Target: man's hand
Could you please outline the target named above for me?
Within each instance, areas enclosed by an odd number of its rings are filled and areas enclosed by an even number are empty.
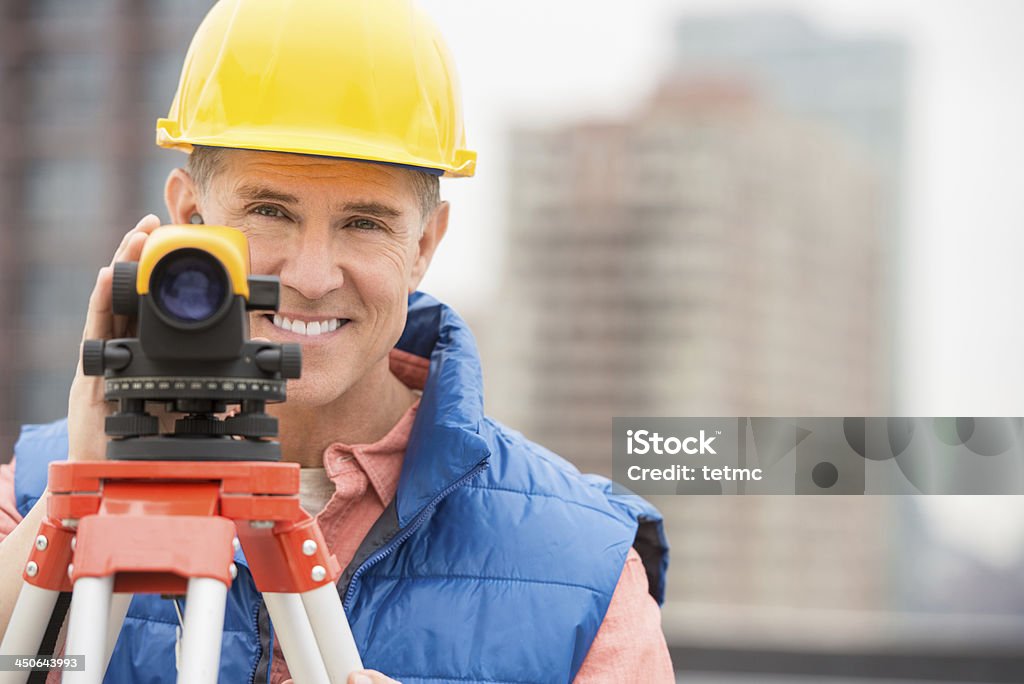
[[[104,418],[113,411],[113,406],[104,400],[103,378],[84,376],[80,354],[77,371],[69,393],[68,416],[69,461],[100,460],[105,459],[107,438],[104,432]],[[149,214],[124,236],[111,261],[110,265],[100,269],[94,289],[90,296],[87,316],[82,339],[111,339],[130,335],[129,320],[123,316],[114,316],[112,310],[112,280],[114,264],[121,261],[138,261],[143,245],[150,233],[160,225],[159,217]]]
[[[392,679],[376,671],[370,670],[361,670],[350,674],[346,684],[402,684]],[[289,679],[284,682],[284,684],[294,684],[293,680]]]
[[[352,673],[347,680],[347,684],[401,684],[376,671],[370,670],[363,670]]]

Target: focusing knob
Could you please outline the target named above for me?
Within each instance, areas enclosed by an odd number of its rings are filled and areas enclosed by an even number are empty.
[[[105,431],[108,436],[117,437],[128,437],[154,435],[159,433],[159,421],[157,417],[146,414],[114,414],[105,418]]]
[[[278,422],[277,418],[268,414],[241,414],[225,419],[225,427],[227,434],[251,438],[262,437],[275,437],[278,432]]]
[[[281,351],[281,374],[284,379],[298,379],[301,375],[301,367],[302,363],[301,352],[301,345],[296,343],[283,343]]]
[[[138,316],[138,294],[136,286],[138,266],[138,262],[117,262],[114,266],[112,285],[112,306],[114,314],[134,317]]]
[[[83,372],[88,376],[100,376],[104,374],[105,365],[104,362],[104,352],[105,340],[100,340],[90,339],[84,341],[82,349],[82,356]]]
[[[269,347],[259,350],[255,355],[256,365],[266,373],[280,373],[283,379],[292,379],[300,377],[301,371],[301,345],[296,343],[285,343],[276,348]]]

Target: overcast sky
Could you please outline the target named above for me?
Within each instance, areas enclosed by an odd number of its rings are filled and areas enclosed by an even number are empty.
[[[907,289],[899,295],[903,318],[903,348],[897,353],[897,372],[905,390],[900,413],[911,415],[1024,415],[1024,314],[1016,299],[1024,287],[1018,256],[1024,243],[1024,190],[1017,166],[1024,157],[1024,40],[1024,3],[1017,0],[783,0],[772,2],[753,0],[635,0],[629,3],[598,3],[579,0],[499,2],[495,1],[421,0],[449,40],[462,77],[470,145],[479,151],[479,173],[474,179],[446,181],[442,190],[453,203],[452,231],[424,287],[470,313],[495,302],[504,218],[505,133],[510,125],[626,114],[641,101],[664,71],[671,49],[671,29],[677,17],[711,12],[779,8],[797,10],[822,28],[839,33],[884,32],[905,37],[913,54],[908,150],[908,219],[904,247]]]

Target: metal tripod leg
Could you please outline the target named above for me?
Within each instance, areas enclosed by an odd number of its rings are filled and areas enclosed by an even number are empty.
[[[333,582],[300,594],[325,666],[333,684],[344,684],[349,673],[362,668],[362,662],[347,619],[345,615],[338,590]]]
[[[362,663],[340,600],[336,586],[331,583],[301,594],[263,593],[264,598],[291,675],[299,684],[314,683],[344,684],[350,672],[362,669]]]
[[[133,596],[132,594],[118,593],[114,593],[111,600],[110,614],[108,622],[106,643],[105,658],[103,662],[103,670],[105,672],[110,660],[126,615]]]
[[[228,587],[218,580],[202,577],[189,578],[182,638],[182,663],[177,680],[178,684],[216,684],[218,676],[222,636]]]
[[[22,587],[0,649],[0,653],[23,655],[36,654],[42,641],[46,628],[60,592],[39,588],[25,581]],[[0,672],[0,684],[25,684],[30,674],[30,670]]]
[[[80,577],[75,581],[72,595],[66,652],[70,654],[84,654],[86,658],[85,667],[82,671],[65,671],[63,680],[65,684],[102,684],[105,669],[99,661],[106,650],[107,635],[114,581],[113,575],[104,577]]]
[[[292,678],[300,684],[328,684],[329,680],[325,665],[304,606],[298,594],[264,592],[263,597],[273,624],[276,636],[279,641]]]

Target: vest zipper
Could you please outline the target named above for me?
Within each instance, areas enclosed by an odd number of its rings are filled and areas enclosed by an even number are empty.
[[[258,674],[259,667],[262,657],[262,640],[260,636],[259,619],[259,615],[262,604],[262,597],[260,594],[260,598],[255,603],[255,610],[253,614],[254,631],[256,635],[256,640],[258,655],[256,659],[256,663],[248,679],[248,684],[254,684],[256,678]]]
[[[367,559],[352,575],[342,604],[347,614],[350,610],[352,601],[354,597],[357,581],[365,570],[389,555],[421,526],[427,516],[440,501],[456,489],[488,467],[489,463],[485,460],[443,490],[417,514],[413,521],[384,547]]]

